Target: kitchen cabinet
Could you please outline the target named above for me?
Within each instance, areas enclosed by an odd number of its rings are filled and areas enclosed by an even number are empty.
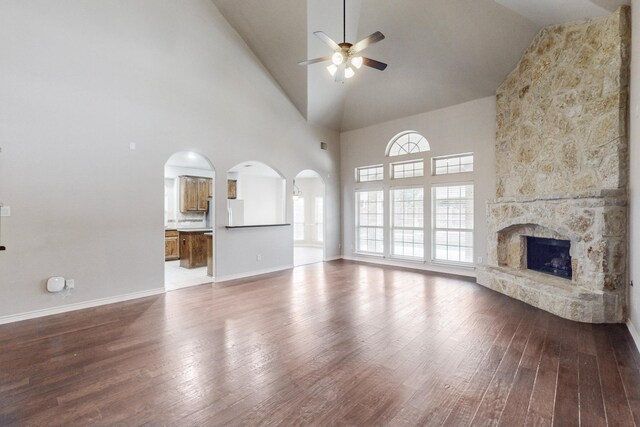
[[[179,176],[180,188],[180,208],[181,212],[206,212],[208,209],[208,199],[212,193],[212,179],[210,178],[190,176]]]
[[[195,268],[207,266],[207,250],[208,240],[204,231],[179,231],[180,253],[180,266],[184,268]]]
[[[165,261],[175,260],[179,259],[179,235],[178,231],[172,230],[166,230],[165,233]]]

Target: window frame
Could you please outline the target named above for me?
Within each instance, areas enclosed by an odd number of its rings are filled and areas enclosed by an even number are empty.
[[[362,189],[354,189],[355,209],[354,222],[355,238],[354,253],[362,255],[384,258],[386,248],[385,245],[385,216],[384,218],[385,189],[381,187],[374,187],[376,188]],[[360,206],[359,193],[369,193],[371,192],[380,192],[382,196],[381,205],[382,226],[372,226],[368,225],[364,226],[360,226]],[[365,251],[360,249],[360,229],[361,227],[381,229],[382,233],[382,252],[377,252]]]
[[[419,158],[417,159],[407,160],[395,162],[391,162],[389,165],[390,180],[400,180],[416,178],[421,178],[425,177],[424,169],[425,169],[425,158]],[[395,167],[400,165],[413,164],[417,164],[422,162],[422,175],[405,176],[401,177],[395,177]],[[416,171],[415,167],[413,170]]]
[[[389,187],[389,254],[390,258],[408,261],[425,263],[426,261],[427,248],[426,241],[427,236],[425,232],[426,214],[426,200],[424,196],[426,191],[425,185],[410,185],[406,186]],[[422,189],[422,228],[410,227],[394,227],[394,217],[395,213],[394,208],[394,201],[393,192],[400,190],[408,190],[411,189]],[[415,256],[399,255],[394,254],[394,229],[405,230],[422,231],[423,235],[422,247],[423,255],[420,257]]]
[[[384,173],[384,164],[376,164],[374,165],[355,167],[355,182],[358,183],[364,183],[362,184],[373,182],[377,182],[384,181],[385,178]],[[381,171],[379,179],[366,180],[366,181],[361,180],[361,171],[368,169],[373,169],[375,168]],[[376,170],[375,176],[378,177],[378,173]]]
[[[431,228],[430,232],[431,244],[431,263],[435,264],[448,265],[460,267],[474,268],[475,264],[475,218],[475,183],[472,181],[460,181],[456,182],[431,183]],[[436,223],[437,219],[436,208],[435,189],[442,187],[460,187],[462,186],[471,186],[473,190],[472,205],[473,228],[469,229],[463,228],[456,229],[446,228],[437,228]],[[449,231],[470,232],[472,240],[471,253],[471,262],[445,260],[436,258],[436,245],[437,247],[436,231]]]
[[[473,173],[475,170],[475,152],[468,152],[464,153],[442,156],[432,157],[431,160],[432,176],[443,176],[452,175]],[[437,173],[436,161],[441,160],[447,160],[457,158],[461,159],[464,157],[469,157],[473,158],[471,163],[472,169],[468,171],[449,172],[449,165],[446,166],[447,172],[440,174]],[[461,168],[462,162],[457,165]]]
[[[306,211],[305,200],[304,195],[293,200],[293,238],[294,242],[306,242]],[[301,223],[296,221],[296,205],[299,203],[303,204],[302,205],[303,220]],[[302,239],[297,239],[296,232],[297,229],[296,224],[300,224],[302,232]]]
[[[396,157],[400,157],[410,155],[416,155],[426,153],[431,151],[431,147],[429,142],[425,136],[418,132],[413,130],[407,130],[397,134],[391,139],[387,145],[385,152],[385,157],[391,158]],[[413,152],[409,152],[405,150],[405,153],[391,154],[392,148],[397,144],[399,139],[403,138],[402,137],[413,134],[420,136],[417,143],[414,145],[418,146],[419,143],[423,138],[426,144],[426,149]]]

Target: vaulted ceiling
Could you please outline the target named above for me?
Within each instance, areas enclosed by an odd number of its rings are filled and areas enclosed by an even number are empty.
[[[342,42],[342,0],[212,0],[224,16],[245,41],[292,102],[309,122],[342,131],[354,129],[397,118],[432,110],[491,95],[514,67],[541,26],[607,14],[629,0],[347,0],[347,42],[355,42],[378,30],[385,34],[386,39],[364,51],[367,56],[388,63],[389,67],[383,72],[364,67],[343,84],[335,83],[326,69],[326,63],[300,67],[297,61],[328,55],[331,50],[312,34],[321,29],[337,42]]]

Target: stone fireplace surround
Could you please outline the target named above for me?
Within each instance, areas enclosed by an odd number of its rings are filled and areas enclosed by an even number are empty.
[[[489,258],[486,265],[478,267],[477,279],[480,284],[565,318],[578,321],[596,323],[624,321],[626,296],[625,278],[626,258],[626,194],[618,189],[580,194],[567,198],[562,196],[502,198],[488,204],[489,236],[494,236],[489,247]],[[526,236],[570,240],[573,278],[565,279],[526,269]]]
[[[496,199],[487,204],[488,232],[488,260],[477,268],[477,280],[480,284],[565,318],[590,323],[622,323],[626,317],[627,277],[627,180],[629,170],[627,133],[630,29],[629,7],[622,7],[609,16],[547,27],[541,30],[496,94]],[[527,269],[526,236],[569,240],[573,275],[571,280]]]

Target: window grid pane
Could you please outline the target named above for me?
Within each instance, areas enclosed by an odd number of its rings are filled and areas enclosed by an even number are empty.
[[[468,172],[473,172],[474,168],[474,158],[473,154],[464,154],[462,155],[450,156],[442,158],[433,158],[433,171],[434,175],[440,175],[457,173]]]
[[[424,259],[424,188],[408,188],[406,189],[397,189],[391,190],[391,197],[392,203],[391,210],[392,214],[391,229],[391,254],[395,256]]]
[[[384,176],[384,169],[382,165],[377,165],[373,166],[360,167],[356,168],[356,182],[365,182],[378,181],[383,180]]]
[[[315,201],[315,223],[316,239],[318,242],[322,242],[324,237],[323,218],[324,212],[323,201],[323,197],[316,196]]]
[[[416,160],[418,161],[395,163],[391,164],[391,175],[393,179],[398,179],[414,177],[420,177],[424,176],[424,160]]]
[[[434,252],[433,256],[435,260],[465,263],[473,263],[473,185],[467,185],[441,186],[433,187],[433,237]]]
[[[305,239],[305,231],[304,233],[305,225],[305,219],[304,198],[300,197],[294,200],[293,205],[294,227],[294,241],[301,241]]]
[[[428,142],[422,135],[414,132],[407,132],[396,138],[389,150],[389,155],[390,157],[416,153],[425,152],[430,150]]]
[[[356,192],[356,251],[361,252],[380,254],[384,254],[384,233],[383,229],[384,221],[383,213],[384,207],[384,200],[383,191],[378,190],[372,191],[362,191]]]

